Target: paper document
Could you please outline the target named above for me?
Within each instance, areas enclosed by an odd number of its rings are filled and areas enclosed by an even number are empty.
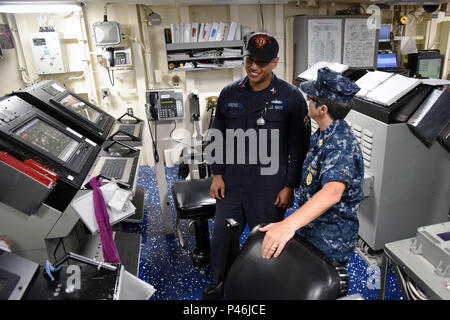
[[[327,67],[332,70],[337,72],[342,73],[347,70],[348,70],[349,67],[345,65],[335,62],[331,62],[321,61],[316,63],[312,66],[300,74],[298,77],[308,80],[316,80],[317,78],[317,71],[323,67]]]
[[[242,55],[241,50],[241,49],[224,48],[222,54],[225,57],[240,57]]]
[[[434,79],[430,78],[432,79],[421,79],[421,83],[433,86],[450,85],[450,80]]]
[[[308,66],[311,66],[320,61],[341,62],[342,23],[340,19],[310,19],[308,22]]]
[[[122,265],[121,268],[118,289],[118,300],[148,300],[157,290],[151,285],[128,272]]]
[[[389,78],[381,84],[375,88],[367,94],[367,99],[386,106],[389,106],[397,101],[402,97],[408,93],[418,85],[419,85],[422,79],[410,78],[397,74],[395,75]]]
[[[243,60],[225,60],[223,64],[225,66],[239,66],[243,65]]]
[[[356,83],[361,89],[357,94],[356,92],[356,96],[361,97],[367,96],[367,94],[378,86],[385,81],[391,77],[394,76],[394,73],[391,73],[379,71],[375,71],[373,72],[369,72],[362,77],[356,81]]]
[[[352,67],[373,67],[375,62],[376,28],[369,29],[367,23],[367,19],[361,19],[349,18],[345,20],[345,31],[343,53],[343,63]]]
[[[110,225],[113,225],[125,219],[134,214],[136,209],[131,202],[132,192],[128,190],[120,189],[115,183],[111,182],[100,187],[105,201],[110,220]],[[80,217],[83,222],[92,234],[97,234],[99,230],[95,215],[93,195],[93,191],[92,191],[72,201],[70,205]]]
[[[211,63],[197,63],[197,68],[220,68],[217,64]]]

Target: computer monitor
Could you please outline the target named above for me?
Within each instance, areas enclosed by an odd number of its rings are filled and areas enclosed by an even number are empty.
[[[23,140],[28,143],[36,146],[40,149],[50,154],[54,157],[66,163],[78,148],[81,143],[37,117],[35,118],[20,126],[13,131],[13,133],[19,136]]]
[[[439,79],[441,78],[442,70],[442,57],[438,56],[436,57],[419,57],[418,59],[417,70],[417,74],[424,78],[432,78]]]
[[[419,50],[419,52],[415,54],[408,54],[408,67],[411,71],[411,74],[415,76],[421,78],[433,78],[438,79],[442,76],[444,60],[444,56],[440,54],[440,50]]]
[[[82,117],[95,124],[99,118],[100,118],[101,114],[93,108],[70,93],[58,101],[60,105],[64,106]]]
[[[378,54],[377,61],[377,68],[397,68],[398,66],[397,54],[395,52],[393,53],[382,53]]]
[[[381,24],[380,26],[379,37],[379,41],[390,41],[391,39],[390,35],[391,31],[391,24]]]

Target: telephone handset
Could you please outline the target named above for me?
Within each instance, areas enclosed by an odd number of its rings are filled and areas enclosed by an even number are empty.
[[[153,90],[147,90],[146,93],[147,107],[146,109],[148,118],[155,121],[184,119],[183,93],[182,89],[157,89]]]

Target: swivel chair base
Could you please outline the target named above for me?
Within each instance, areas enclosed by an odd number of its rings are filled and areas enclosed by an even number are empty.
[[[194,262],[197,266],[203,266],[209,264],[210,260],[210,250],[211,252],[210,245],[209,234],[208,219],[197,219],[194,223],[196,243],[196,248],[192,252],[192,258]]]
[[[206,288],[203,290],[202,295],[202,299],[205,300],[217,300],[223,297],[223,283],[220,283],[220,285],[211,284]]]
[[[205,266],[209,264],[210,262],[210,256],[209,252],[206,252],[198,251],[196,247],[195,249],[193,249],[191,253],[192,259],[195,265],[199,267]]]
[[[202,266],[209,264],[210,260],[210,254],[211,250],[210,243],[208,219],[214,217],[215,213],[215,200],[209,196],[209,192],[212,181],[212,177],[207,179],[199,179],[180,181],[174,183],[172,187],[172,192],[177,213],[176,223],[176,227],[181,246],[185,248],[189,238],[189,231],[192,224],[194,224],[196,246],[191,255],[195,265]],[[193,220],[189,223],[187,233],[188,236],[185,243],[180,226],[180,219],[189,219]]]

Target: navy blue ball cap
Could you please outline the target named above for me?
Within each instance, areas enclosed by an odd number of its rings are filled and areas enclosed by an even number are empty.
[[[338,102],[346,103],[351,101],[355,95],[361,88],[351,80],[340,73],[332,70],[327,67],[325,67],[318,70],[317,79],[318,80],[305,82],[300,85],[300,89],[305,93],[310,96],[323,97]]]
[[[276,39],[270,35],[266,33],[253,33],[248,40],[246,48],[244,52],[244,56],[254,56],[267,63],[271,61],[277,57],[279,49],[278,43]]]

